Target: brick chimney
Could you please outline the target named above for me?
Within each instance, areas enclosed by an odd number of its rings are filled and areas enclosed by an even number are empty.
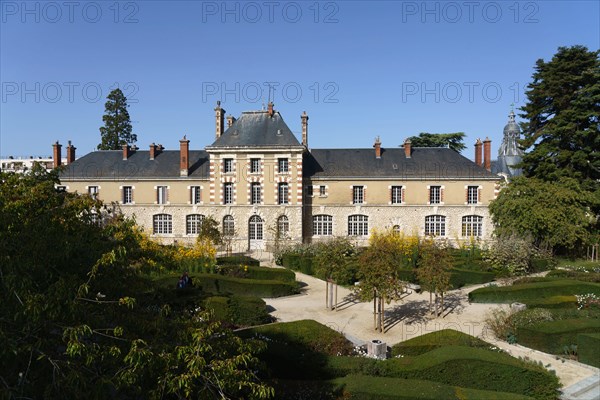
[[[475,162],[478,166],[482,167],[483,166],[482,155],[482,143],[480,139],[478,138],[475,143]]]
[[[273,117],[274,113],[274,104],[271,100],[268,104],[268,113],[269,117]]]
[[[305,110],[301,116],[302,126],[302,144],[306,147],[308,147],[308,122],[309,118],[306,112]]]
[[[236,121],[237,119],[231,115],[228,115],[227,118],[227,128],[231,127]]]
[[[404,143],[404,147],[405,155],[406,158],[411,158],[411,154],[412,150],[411,143],[410,139],[406,139]]]
[[[374,145],[373,146],[375,149],[375,155],[377,159],[381,158],[381,143],[380,138],[378,135],[375,139]]]
[[[180,176],[187,177],[189,172],[189,139],[188,141],[185,135],[180,141]]]
[[[220,138],[224,131],[224,121],[225,113],[226,113],[225,109],[221,108],[221,102],[217,100],[217,105],[215,109],[214,110],[216,114],[215,113],[216,121],[216,139]]]
[[[128,144],[124,144],[123,146],[122,144],[123,156],[123,160],[127,160],[129,156],[130,146]]]
[[[67,153],[66,158],[67,156],[66,164],[68,165],[75,161],[76,152],[75,154],[76,149],[71,143],[71,141],[68,141],[68,144],[66,148]]]
[[[487,136],[486,138],[483,142],[484,154],[484,168],[489,171],[491,171],[491,141]]]
[[[154,160],[155,159],[157,147],[155,143],[152,143],[150,146],[150,151],[149,149],[150,156],[150,160]]]
[[[56,168],[61,166],[62,164],[62,152],[61,150],[62,146],[57,140],[53,146],[53,167]]]

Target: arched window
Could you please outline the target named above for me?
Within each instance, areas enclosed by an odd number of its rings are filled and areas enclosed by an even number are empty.
[[[263,240],[263,220],[257,215],[253,215],[249,220],[249,239],[252,240]]]
[[[200,232],[201,225],[205,218],[205,216],[200,214],[192,214],[186,216],[186,234],[190,235],[191,234],[199,234]]]
[[[470,215],[462,217],[462,236],[471,237],[482,237],[482,226],[483,216]]]
[[[168,214],[157,214],[153,216],[153,233],[158,235],[163,234],[172,234],[172,216]]]
[[[226,215],[223,219],[223,235],[226,236],[234,236],[235,234],[235,224],[233,216],[229,215]]]
[[[277,222],[278,232],[278,237],[280,238],[284,238],[288,236],[289,232],[289,221],[287,216],[286,215],[282,215],[278,218]]]
[[[314,215],[313,218],[313,235],[322,236],[332,236],[332,216],[328,215]]]
[[[446,236],[446,217],[441,215],[431,215],[425,217],[425,235],[432,236]]]
[[[368,216],[364,215],[352,215],[348,217],[348,236],[368,236]]]

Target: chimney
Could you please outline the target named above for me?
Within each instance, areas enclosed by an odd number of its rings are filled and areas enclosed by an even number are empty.
[[[189,167],[189,139],[188,141],[185,135],[180,141],[180,176],[184,177],[188,177]]]
[[[273,117],[274,113],[274,105],[272,101],[271,100],[268,104],[268,111],[269,117]]]
[[[150,160],[154,160],[155,159],[157,147],[155,143],[152,143],[150,146]]]
[[[122,144],[123,154],[123,160],[127,160],[129,155],[130,146],[128,144],[124,144],[123,146]]]
[[[227,117],[227,128],[231,127],[236,120],[236,118],[231,115],[230,115],[228,116]]]
[[[484,168],[489,171],[491,171],[491,141],[487,136],[486,138],[483,142],[484,154]]]
[[[412,149],[411,147],[411,143],[410,139],[406,139],[404,143],[405,157],[407,158],[411,158],[411,153]]]
[[[378,135],[375,139],[374,145],[373,146],[375,149],[375,155],[377,159],[380,159],[381,157],[381,145],[380,138]]]
[[[62,145],[57,141],[56,142],[53,146],[53,167],[56,168],[61,166],[62,162],[62,154],[61,149]]]
[[[224,131],[224,119],[225,113],[226,111],[222,108],[221,107],[221,102],[217,100],[217,107],[214,109],[216,118],[216,139],[220,138]]]
[[[478,166],[482,167],[483,166],[482,155],[482,143],[480,139],[478,137],[474,146],[475,146],[475,162]]]
[[[308,147],[308,120],[309,118],[306,112],[305,110],[301,116],[302,126],[302,144],[306,147]]]
[[[67,157],[66,164],[68,165],[75,161],[75,153],[76,149],[73,145],[72,147],[71,141],[68,141],[68,144],[66,148],[67,153]]]

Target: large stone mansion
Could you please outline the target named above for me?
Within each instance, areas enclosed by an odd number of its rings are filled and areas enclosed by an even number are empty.
[[[218,221],[224,234],[230,236],[237,251],[267,248],[277,237],[291,242],[306,243],[335,236],[349,236],[363,243],[374,229],[387,229],[446,238],[452,241],[490,238],[493,229],[488,210],[489,203],[497,194],[501,177],[492,168],[490,139],[475,142],[475,162],[448,148],[418,148],[405,141],[403,147],[385,148],[377,137],[371,148],[341,149],[308,149],[308,114],[301,114],[302,138],[298,140],[270,102],[267,110],[243,112],[238,119],[225,115],[225,111],[217,101],[215,141],[201,150],[190,150],[190,141],[184,136],[179,142],[179,150],[169,150],[153,143],[148,150],[139,150],[134,146],[123,146],[123,150],[95,151],[75,160],[75,146],[67,146],[68,163],[61,171],[61,184],[65,190],[91,194],[134,218],[153,237],[164,243],[193,243],[203,218],[211,216]],[[61,146],[57,141],[54,145],[55,166],[60,166]]]

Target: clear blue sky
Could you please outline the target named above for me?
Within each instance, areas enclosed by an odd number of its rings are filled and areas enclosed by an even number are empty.
[[[72,140],[80,156],[93,150],[99,141],[105,97],[117,82],[131,101],[129,110],[140,148],[146,149],[151,142],[161,143],[168,149],[178,148],[178,140],[186,133],[192,148],[200,149],[214,141],[214,106],[218,99],[229,114],[236,116],[245,110],[260,109],[268,100],[267,82],[275,82],[274,103],[294,133],[300,132],[300,115],[305,109],[309,115],[309,147],[371,147],[375,136],[380,136],[384,147],[399,146],[406,137],[423,132],[466,132],[468,148],[464,154],[471,158],[475,138],[489,136],[496,153],[512,102],[518,107],[524,104],[524,88],[530,81],[536,59],[550,59],[559,46],[584,45],[596,51],[600,45],[600,13],[598,1],[444,1],[440,2],[382,1],[256,1],[235,2],[165,1],[26,2],[1,0],[0,79],[2,84],[0,123],[0,155],[9,156],[50,155],[52,142]]]

